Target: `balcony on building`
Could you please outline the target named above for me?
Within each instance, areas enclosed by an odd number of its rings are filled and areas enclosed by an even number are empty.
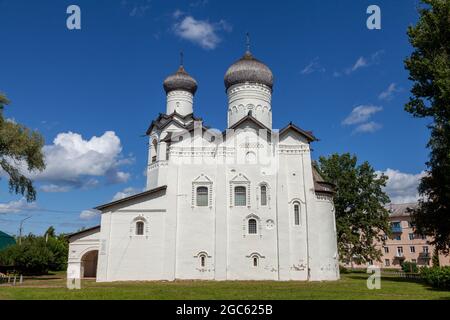
[[[402,228],[400,223],[398,222],[394,223],[392,223],[391,226],[391,232],[394,233],[402,233]]]

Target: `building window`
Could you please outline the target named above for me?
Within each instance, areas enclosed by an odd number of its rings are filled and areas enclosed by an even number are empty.
[[[414,233],[409,233],[409,240],[414,240]]]
[[[144,235],[144,222],[140,221],[139,220],[136,224],[136,235]]]
[[[385,254],[389,253],[389,247],[384,247],[384,252]]]
[[[400,241],[401,241],[401,235],[399,235],[395,237],[395,240]]]
[[[411,253],[415,253],[415,246],[410,246],[410,251]]]
[[[427,253],[425,254],[429,253],[428,246],[423,246],[423,253]]]
[[[401,257],[402,255],[403,257],[403,247],[399,246],[401,247],[397,247],[397,256]]]
[[[201,256],[200,254],[200,265],[202,268],[206,267],[206,255],[202,254]]]
[[[294,222],[296,226],[300,225],[300,205],[299,203],[295,203],[294,206]]]
[[[198,187],[196,193],[197,191],[196,199],[196,203],[198,207],[206,207],[208,206],[208,202],[209,192],[207,187]]]
[[[388,267],[390,266],[390,260],[389,259],[385,259],[385,266]]]
[[[251,234],[257,234],[257,221],[254,219],[249,219],[248,222],[248,233]]]
[[[152,159],[152,163],[155,163],[157,160],[157,156],[153,156]]]
[[[237,186],[236,188],[235,186],[234,196],[235,194],[235,206],[246,206],[246,196],[247,196],[246,192],[246,188],[241,186]]]
[[[368,263],[369,266],[372,266],[373,264],[373,260],[369,260]]]
[[[254,256],[253,259],[253,267],[258,267],[259,263],[259,258],[256,256]]]
[[[263,185],[262,187],[261,185],[261,206],[267,206],[267,187]]]

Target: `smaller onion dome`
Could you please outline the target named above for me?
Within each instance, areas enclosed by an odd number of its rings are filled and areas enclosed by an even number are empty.
[[[262,84],[267,86],[271,89],[273,89],[273,82],[274,84],[273,74],[269,67],[260,61],[253,57],[253,56],[248,49],[243,57],[232,65],[231,66],[226,73],[224,78],[225,86],[227,90],[232,86],[237,84],[246,83],[255,83]]]
[[[192,93],[194,96],[197,90],[198,86],[196,80],[189,75],[181,64],[178,70],[175,74],[168,76],[163,84],[166,93],[177,90],[186,91]]]

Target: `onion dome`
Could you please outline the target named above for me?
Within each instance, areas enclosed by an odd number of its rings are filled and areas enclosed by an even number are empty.
[[[168,76],[163,84],[164,89],[167,93],[178,90],[184,91],[191,92],[194,96],[197,90],[198,86],[196,80],[189,75],[181,64],[178,70],[175,74]]]
[[[230,67],[226,73],[224,81],[227,90],[232,86],[238,84],[247,83],[253,83],[262,84],[267,86],[271,89],[273,89],[273,74],[269,67],[268,67],[263,63],[255,58],[248,49],[244,56]]]

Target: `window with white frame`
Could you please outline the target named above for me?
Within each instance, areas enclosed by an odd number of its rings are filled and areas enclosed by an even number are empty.
[[[255,257],[254,255],[252,259],[253,265],[253,267],[258,267],[259,265],[259,257],[255,255]]]
[[[258,232],[257,224],[257,220],[252,218],[248,220],[248,234],[257,234]]]
[[[297,226],[301,225],[300,224],[300,203],[296,202],[294,204],[294,224]]]
[[[411,253],[415,253],[415,246],[410,246],[410,251]]]
[[[389,253],[389,247],[384,247],[384,252],[385,254]]]
[[[207,207],[209,204],[209,191],[208,187],[202,186],[201,187],[197,187],[196,194],[196,205],[199,207]]]
[[[242,186],[236,186],[234,190],[234,205],[237,206],[246,206],[247,204],[247,192],[246,187]]]
[[[143,221],[140,221],[136,222],[136,235],[140,236],[144,235],[144,233],[145,223]]]
[[[262,185],[260,188],[261,202],[261,206],[267,206],[268,201],[267,200],[267,187],[266,185]]]

